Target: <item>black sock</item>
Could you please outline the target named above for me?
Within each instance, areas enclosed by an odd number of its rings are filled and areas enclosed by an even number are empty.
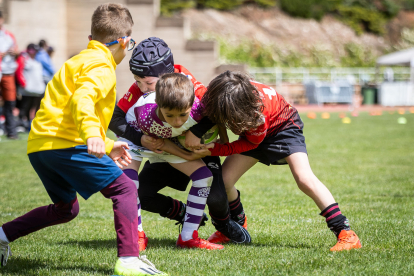
[[[350,227],[348,219],[343,215],[342,214],[339,208],[338,203],[334,203],[325,208],[320,214],[322,216],[326,218],[327,225],[334,234],[338,237],[339,233],[343,230],[350,230]]]
[[[241,204],[240,197],[240,191],[238,190],[237,189],[238,195],[237,199],[231,202],[229,202],[231,218],[232,219],[239,224],[243,226],[243,225],[245,221],[245,214],[242,203]]]
[[[177,220],[175,221],[181,222],[183,219],[185,215],[186,206],[183,202],[173,199],[172,200],[172,206],[165,215],[161,215],[164,217],[166,217],[172,220]]]
[[[223,218],[218,218],[213,216],[210,211],[209,215],[210,214],[212,224],[214,225],[216,229],[220,231],[219,229],[225,225],[227,225],[230,218],[230,214]]]

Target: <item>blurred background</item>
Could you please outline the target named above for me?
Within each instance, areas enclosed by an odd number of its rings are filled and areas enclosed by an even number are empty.
[[[345,106],[350,110],[372,105],[383,107],[414,106],[414,0],[123,0],[113,1],[127,5],[135,22],[132,36],[138,42],[150,36],[162,37],[173,50],[175,63],[185,66],[201,81],[207,85],[212,78],[225,70],[237,70],[247,72],[258,81],[273,87],[291,103],[297,106]],[[16,58],[31,43],[38,45],[42,39],[46,44],[40,45],[40,49],[52,49],[50,60],[53,70],[57,70],[70,57],[77,54],[87,46],[91,15],[97,6],[108,1],[92,0],[0,0],[0,9],[4,20],[3,29],[15,36]],[[128,57],[117,67],[117,82],[118,98],[124,95],[134,80],[128,68]]]

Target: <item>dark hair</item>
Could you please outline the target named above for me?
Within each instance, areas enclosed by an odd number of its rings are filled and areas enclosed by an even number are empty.
[[[39,50],[39,46],[35,44],[31,43],[27,46],[27,51],[31,50],[35,50],[37,53]]]
[[[0,18],[3,18],[3,14],[1,10],[0,11]]]
[[[43,40],[40,40],[38,45],[39,45],[40,48],[44,48],[47,44],[47,42],[46,41],[42,39]]]
[[[126,35],[130,36],[132,32],[132,27],[134,24],[132,17],[129,11],[125,6],[121,4],[107,3],[99,6],[94,12],[92,16],[91,33],[93,41],[94,39],[102,43],[108,43]]]
[[[156,85],[156,97],[155,101],[160,108],[166,108],[172,110],[181,110],[186,109],[192,106],[195,98],[194,89],[193,85],[190,79],[184,75],[179,73],[168,73],[161,76]]]
[[[254,129],[263,124],[262,115],[264,105],[260,94],[256,87],[251,84],[249,76],[240,72],[235,72],[227,71],[214,78],[208,85],[207,90],[202,99],[202,103],[205,108],[205,115],[218,124],[225,124],[231,130],[236,133],[240,133],[249,130]]]

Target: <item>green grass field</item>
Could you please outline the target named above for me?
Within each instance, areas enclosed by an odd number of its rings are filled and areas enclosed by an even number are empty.
[[[178,234],[178,228],[173,222],[150,213],[143,212],[144,229],[149,237],[149,244],[145,254],[161,270],[173,275],[414,275],[414,114],[404,114],[408,121],[406,125],[397,124],[398,115],[385,113],[381,116],[370,117],[366,112],[353,119],[351,124],[342,124],[337,114],[333,113],[330,120],[311,120],[302,115],[310,162],[314,172],[331,191],[363,243],[363,249],[334,253],[328,250],[336,241],[315,204],[298,189],[287,166],[271,166],[257,165],[242,178],[237,185],[242,194],[242,199],[248,218],[248,223],[253,242],[247,246],[227,245],[224,250],[216,252],[176,249],[175,244]],[[116,256],[116,243],[111,202],[97,193],[87,201],[80,199],[80,215],[68,224],[52,227],[22,238],[11,244],[13,254],[6,267],[0,269],[0,275],[112,275]],[[0,225],[38,206],[49,204],[50,199],[26,157],[26,141],[8,141],[3,136],[0,145]],[[209,222],[206,227],[200,228],[200,236],[206,238],[215,230]],[[164,192],[182,200],[186,200],[186,193],[165,189]]]

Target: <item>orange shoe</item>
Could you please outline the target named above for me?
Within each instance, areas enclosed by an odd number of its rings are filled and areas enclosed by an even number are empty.
[[[208,241],[212,243],[225,244],[230,242],[230,239],[228,238],[223,234],[219,231],[217,231],[211,235],[207,240]],[[245,214],[245,220],[243,225],[243,229],[244,227],[247,231],[247,217]]]
[[[241,226],[247,230],[247,217],[245,214],[245,220],[243,225]]]
[[[146,236],[144,231],[138,231],[138,239],[139,251],[141,252],[145,250],[147,246],[148,242],[148,238]]]
[[[195,230],[193,233],[193,239],[191,239],[187,241],[183,241],[180,234],[176,244],[178,247],[185,248],[199,248],[211,250],[217,250],[222,249],[225,247],[224,246],[212,243],[198,237],[198,231]]]
[[[342,230],[339,235],[338,237],[338,241],[336,245],[329,250],[332,251],[338,251],[355,249],[360,248],[362,247],[361,243],[358,237],[353,230]]]
[[[215,244],[225,244],[231,241],[230,240],[229,238],[228,238],[223,234],[219,231],[217,231],[213,233],[207,240],[208,241]]]

